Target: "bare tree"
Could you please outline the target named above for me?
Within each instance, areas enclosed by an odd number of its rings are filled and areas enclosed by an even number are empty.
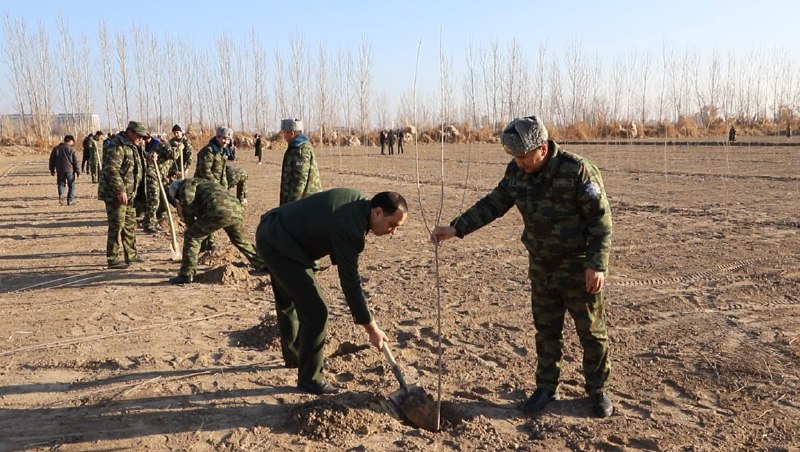
[[[267,130],[267,126],[266,122],[268,115],[263,109],[268,109],[268,104],[266,78],[266,52],[256,34],[254,27],[251,34],[251,47],[253,62],[253,78],[254,100],[252,107],[252,115],[255,121],[255,128],[257,132]]]
[[[465,51],[466,69],[467,71],[464,80],[463,90],[468,122],[473,128],[478,126],[477,108],[478,102],[478,84],[477,59],[476,50],[470,40]]]
[[[115,78],[112,64],[111,47],[107,23],[101,19],[99,24],[98,37],[98,43],[100,48],[100,52],[98,64],[102,67],[103,91],[103,95],[109,126],[118,130],[122,122],[117,104],[117,98]],[[112,117],[115,122],[112,123]]]
[[[250,130],[250,124],[246,113],[250,110],[249,106],[252,100],[248,93],[249,91],[248,86],[251,80],[246,63],[244,49],[239,46],[234,46],[235,73],[236,75],[236,89],[239,107],[240,131]]]
[[[15,102],[16,107],[21,116],[21,121],[22,133],[26,132],[29,125],[27,117],[30,110],[29,105],[30,92],[29,85],[25,77],[28,72],[25,67],[29,63],[26,58],[28,38],[24,21],[21,19],[14,19],[7,13],[4,20],[5,42],[3,49],[11,70],[11,83],[14,94]]]
[[[366,132],[369,126],[370,106],[371,84],[372,55],[369,42],[366,36],[363,35],[359,49],[357,88],[359,115],[359,126],[363,137],[362,143],[367,145]]]
[[[118,32],[116,36],[116,51],[119,86],[120,93],[122,97],[122,108],[123,118],[131,119],[130,101],[129,103],[130,91],[130,84],[129,73],[127,65],[127,38],[125,32]],[[118,123],[123,124],[125,120],[121,118]]]
[[[219,90],[208,89],[210,92],[214,92],[214,103],[218,108],[218,119],[227,126],[233,127],[233,66],[232,62],[233,48],[233,44],[229,35],[226,33],[216,41],[217,49],[217,55],[216,80]]]
[[[275,82],[274,86],[276,106],[276,112],[281,118],[285,118],[288,115],[295,115],[295,113],[289,111],[289,107],[287,103],[286,95],[285,76],[285,72],[283,60],[280,53],[280,48],[276,46],[275,53]]]
[[[310,126],[306,111],[306,96],[308,92],[307,84],[309,79],[308,74],[307,53],[306,45],[302,35],[296,35],[291,41],[291,69],[289,75],[292,91],[292,109],[294,116],[306,120],[306,127]]]
[[[146,57],[148,50],[146,39],[145,40],[146,32],[141,27],[134,22],[131,27],[131,33],[133,44],[133,62],[136,79],[136,118],[151,126],[150,111],[148,105],[152,98],[147,89],[148,83],[148,79],[147,75],[148,67]]]
[[[316,104],[318,108],[318,113],[320,128],[320,138],[325,144],[328,139],[327,135],[330,131],[331,123],[330,111],[331,107],[331,97],[329,93],[329,82],[327,49],[324,42],[320,42],[318,49],[316,81]]]

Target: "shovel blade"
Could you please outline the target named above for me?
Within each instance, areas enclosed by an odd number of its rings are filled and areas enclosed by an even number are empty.
[[[416,385],[412,385],[404,389],[397,390],[390,394],[389,398],[408,421],[416,427],[435,432],[439,430],[439,426],[438,411],[434,400],[424,389]]]

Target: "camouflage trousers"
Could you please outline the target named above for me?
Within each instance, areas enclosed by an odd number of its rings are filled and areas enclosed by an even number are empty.
[[[157,216],[161,202],[161,194],[158,184],[160,183],[154,171],[151,172],[150,164],[148,164],[148,170],[145,178],[146,202],[143,225],[146,228],[155,228],[158,224],[158,220]]]
[[[232,244],[246,257],[253,268],[260,269],[265,266],[262,260],[257,254],[253,245],[244,238],[243,221],[239,218],[199,218],[188,226],[184,235],[183,256],[181,268],[179,274],[187,276],[196,274],[198,256],[202,242],[213,234],[217,229],[223,229],[227,234]]]
[[[106,200],[105,203],[109,226],[108,230],[106,255],[108,263],[112,264],[120,261],[119,253],[121,241],[124,254],[124,258],[126,262],[130,262],[137,257],[135,230],[136,222],[136,215],[134,205],[121,205],[117,200],[111,201]]]
[[[562,334],[566,311],[572,316],[583,351],[583,370],[586,392],[591,395],[605,390],[611,372],[609,344],[605,321],[605,306],[602,292],[593,295],[586,291],[583,260],[568,262],[555,267],[535,262],[531,259],[529,274],[532,288],[531,304],[536,334],[537,357],[536,382],[537,388],[557,391],[562,363],[563,349]]]
[[[237,199],[241,202],[247,198],[247,178],[245,177],[236,183],[236,195]]]
[[[93,153],[90,157],[88,161],[88,171],[91,176],[92,183],[97,183],[98,181],[101,168],[100,157],[97,153]]]

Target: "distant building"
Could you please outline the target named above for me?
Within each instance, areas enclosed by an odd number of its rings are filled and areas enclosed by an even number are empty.
[[[55,135],[73,134],[77,137],[82,136],[100,129],[100,119],[98,114],[84,113],[60,113],[51,116],[51,133]],[[0,115],[0,132],[6,136],[23,133],[26,125],[29,128],[34,121],[34,115],[28,114],[9,114],[5,115]]]

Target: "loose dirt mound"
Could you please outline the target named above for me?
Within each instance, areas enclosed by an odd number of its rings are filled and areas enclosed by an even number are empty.
[[[387,424],[397,423],[396,415],[385,400],[376,395],[361,393],[346,393],[341,395],[328,398],[322,398],[300,405],[293,410],[291,415],[297,433],[317,441],[330,441],[336,444],[345,444],[354,438],[367,436],[376,431],[383,430]]]
[[[272,316],[268,316],[258,324],[248,329],[234,332],[231,335],[231,341],[232,345],[240,347],[248,347],[262,350],[271,349],[280,350],[280,335],[276,317]]]

